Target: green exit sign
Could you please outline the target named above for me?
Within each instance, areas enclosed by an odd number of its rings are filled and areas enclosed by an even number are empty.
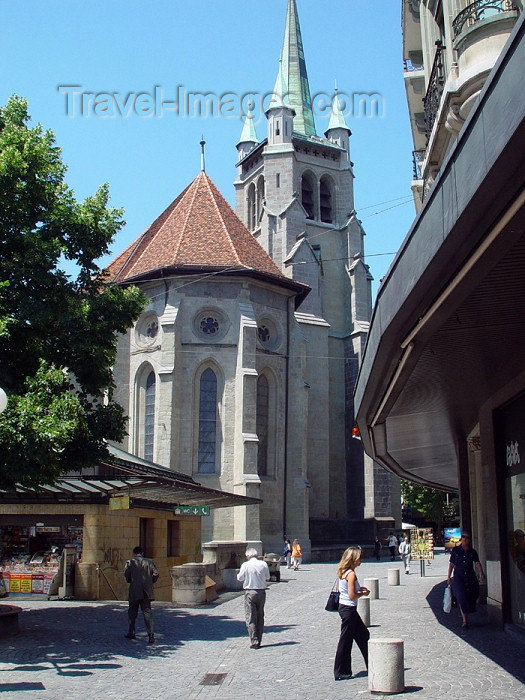
[[[175,506],[173,510],[174,515],[181,516],[208,516],[210,513],[210,506]]]

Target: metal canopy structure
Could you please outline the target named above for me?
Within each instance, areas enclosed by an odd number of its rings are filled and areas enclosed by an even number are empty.
[[[19,486],[13,491],[0,491],[0,503],[30,503],[53,504],[59,503],[88,504],[108,504],[110,498],[120,496],[130,496],[130,507],[150,508],[158,510],[171,510],[175,506],[207,505],[212,509],[257,504],[262,500],[208,488],[196,483],[191,477],[142,460],[113,447],[108,447],[112,457],[101,462],[92,474],[72,475],[60,477],[55,484],[31,488]]]

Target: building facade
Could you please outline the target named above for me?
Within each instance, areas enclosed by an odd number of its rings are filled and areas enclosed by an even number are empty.
[[[479,37],[480,57],[487,56],[504,32],[508,37],[464,123],[432,177],[416,219],[381,286],[371,322],[369,339],[356,389],[357,418],[367,453],[398,475],[426,485],[460,490],[461,526],[473,533],[474,545],[486,567],[489,613],[510,631],[525,635],[525,519],[523,443],[525,372],[523,360],[525,293],[525,95],[522,86],[525,46],[524,17],[518,4],[476,2],[457,9],[455,28],[454,44]],[[439,138],[438,129],[449,130],[436,120],[429,124],[429,149]],[[414,3],[405,3],[405,31],[413,31]],[[418,2],[421,12],[448,8],[446,3]],[[437,104],[436,115],[443,114],[449,95],[444,89]],[[454,23],[446,20],[444,42]],[[512,33],[500,27],[512,18]]]
[[[254,543],[265,551],[281,551],[283,535],[300,539],[306,560],[310,557],[312,543],[371,541],[378,528],[400,525],[400,499],[396,479],[365,455],[360,441],[351,438],[354,421],[352,394],[365,343],[371,310],[371,276],[364,262],[363,230],[354,210],[350,133],[335,98],[329,127],[323,137],[316,134],[296,3],[289,0],[281,60],[267,119],[267,137],[258,141],[251,115],[247,115],[237,147],[236,215],[204,171],[108,269],[117,283],[139,285],[151,301],[146,311],[120,343],[115,372],[118,399],[131,418],[124,450],[191,476],[206,486],[261,499],[263,504],[217,511],[203,522],[203,540],[216,542],[243,541]]]
[[[417,210],[431,187],[446,157],[478,97],[508,38],[523,7],[523,1],[519,0],[406,0],[402,4],[404,75],[414,148],[413,155],[414,173],[412,187]]]

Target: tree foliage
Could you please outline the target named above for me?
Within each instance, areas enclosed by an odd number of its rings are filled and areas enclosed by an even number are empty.
[[[449,504],[456,496],[456,494],[426,487],[416,483],[404,480],[401,480],[401,491],[404,507],[411,508],[436,523],[438,530],[442,530],[443,519],[449,508]]]
[[[123,289],[106,281],[96,260],[108,253],[112,240],[123,224],[122,211],[109,207],[109,189],[105,184],[91,197],[79,203],[64,180],[66,169],[52,132],[46,131],[39,125],[30,127],[26,100],[14,97],[0,111],[0,384],[8,395],[8,407],[0,417],[0,488],[12,487],[16,482],[28,485],[51,483],[59,474],[93,464],[106,453],[105,440],[122,440],[125,433],[125,417],[122,410],[112,399],[112,367],[116,354],[117,334],[127,330],[143,309],[144,297],[137,288]],[[65,260],[75,263],[75,275],[67,275],[61,268]]]

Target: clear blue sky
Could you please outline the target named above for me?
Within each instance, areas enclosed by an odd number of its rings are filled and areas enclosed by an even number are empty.
[[[252,92],[260,96],[273,90],[284,29],[287,0],[0,0],[0,104],[4,104],[13,93],[27,98],[32,119],[53,130],[68,168],[67,181],[80,199],[92,194],[101,183],[109,182],[113,206],[125,208],[126,225],[112,245],[115,256],[136,239],[199,172],[201,134],[206,140],[206,172],[233,206],[236,148],[242,125],[238,103],[222,101],[220,115],[194,117],[168,108],[178,92],[210,93],[237,97]],[[412,149],[403,80],[401,41],[401,0],[333,0],[329,4],[313,0],[297,0],[311,92],[332,95],[335,79],[342,94],[376,93],[382,97],[383,116],[350,116],[346,119],[352,131],[351,157],[355,165],[355,205],[366,232],[365,253],[377,286],[397,250],[415,216],[410,190]],[[98,94],[98,107],[88,98],[73,97],[73,91]],[[321,136],[328,124],[327,117],[316,116],[317,133]],[[256,126],[259,140],[266,136],[263,116]]]

